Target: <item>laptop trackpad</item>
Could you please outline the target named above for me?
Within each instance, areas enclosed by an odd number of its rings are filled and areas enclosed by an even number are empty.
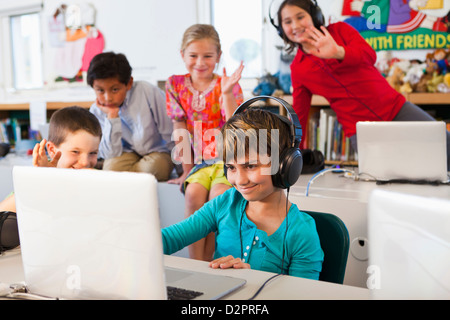
[[[169,268],[165,268],[166,281],[169,283],[175,282],[185,278],[191,276],[191,273],[187,271],[180,271]]]
[[[183,270],[169,267],[165,267],[166,285],[204,293],[198,298],[207,300],[212,299],[218,299],[242,286],[246,283],[246,280],[222,275],[218,275],[192,271]]]

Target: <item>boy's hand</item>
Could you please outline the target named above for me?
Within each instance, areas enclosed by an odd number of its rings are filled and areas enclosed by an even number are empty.
[[[96,100],[96,104],[99,108],[100,110],[106,114],[108,119],[116,118],[120,117],[119,116],[120,107],[111,107],[103,105],[97,98]]]
[[[240,258],[234,258],[234,257],[230,255],[228,256],[219,258],[214,260],[209,263],[209,266],[214,269],[220,268],[223,269],[231,268],[240,269],[249,269],[251,268],[249,264],[248,263],[244,263]]]
[[[51,161],[49,161],[45,151],[46,139],[43,139],[41,142],[36,144],[33,150],[33,166],[40,167],[57,167],[57,164],[61,156],[61,152],[59,150]]]

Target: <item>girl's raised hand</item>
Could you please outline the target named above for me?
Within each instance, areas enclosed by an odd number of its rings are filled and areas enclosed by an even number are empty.
[[[57,164],[61,156],[61,152],[59,150],[51,161],[48,160],[45,149],[46,143],[46,139],[43,139],[41,142],[36,144],[33,150],[33,166],[40,167],[57,167]]]
[[[234,257],[230,255],[228,256],[219,258],[214,260],[209,263],[209,266],[214,269],[220,268],[221,269],[233,268],[238,269],[249,269],[251,268],[249,264],[248,263],[244,263],[240,258],[234,258]]]
[[[321,26],[322,33],[314,27],[307,28],[305,31],[305,36],[300,41],[302,48],[305,53],[310,54],[323,59],[337,59],[342,60],[345,56],[345,49],[341,46],[336,43],[334,39],[325,27]]]
[[[233,88],[238,82],[241,78],[242,72],[244,67],[243,62],[242,60],[240,64],[240,65],[232,75],[228,76],[226,72],[226,68],[224,66],[223,70],[223,74],[221,82],[221,85],[222,93],[226,94],[232,92]]]

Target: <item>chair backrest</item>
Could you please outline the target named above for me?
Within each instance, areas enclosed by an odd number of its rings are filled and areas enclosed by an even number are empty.
[[[314,218],[322,249],[324,253],[324,260],[322,266],[322,271],[319,277],[319,280],[342,284],[344,280],[345,273],[349,249],[349,236],[347,228],[341,219],[333,214],[310,211],[304,211],[312,217]]]

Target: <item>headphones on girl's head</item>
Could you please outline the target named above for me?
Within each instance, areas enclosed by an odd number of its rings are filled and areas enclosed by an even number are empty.
[[[282,99],[270,96],[259,96],[249,99],[240,105],[235,111],[233,115],[244,112],[253,103],[260,100],[273,99],[282,105],[286,110],[290,117],[290,120],[283,116],[275,114],[276,116],[290,128],[293,143],[292,146],[282,151],[279,160],[279,167],[276,173],[272,177],[272,181],[274,186],[279,188],[286,189],[296,183],[302,171],[303,163],[302,153],[299,148],[299,145],[301,141],[302,131],[297,115],[290,104],[283,100]],[[224,172],[226,178],[227,176],[227,166],[224,166]]]
[[[315,27],[315,28],[320,29],[320,25],[321,26],[325,24],[325,19],[323,14],[322,11],[318,5],[316,0],[306,0],[310,2],[311,2],[310,7],[309,14],[311,15],[313,23]],[[283,39],[284,39],[284,34],[281,23],[282,22],[278,21],[279,25],[276,25],[273,18],[271,16],[270,11],[270,7],[272,6],[273,0],[269,8],[269,19],[271,23],[276,29],[279,36]]]

